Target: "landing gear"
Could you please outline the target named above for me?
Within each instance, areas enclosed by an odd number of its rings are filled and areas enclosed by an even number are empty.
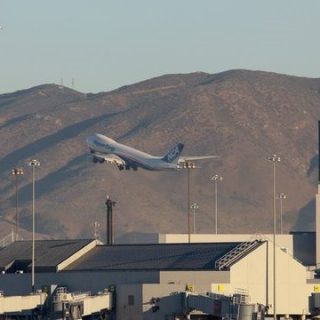
[[[134,166],[127,164],[117,164],[118,168],[120,171],[124,170],[129,171],[127,170],[133,169],[135,172],[138,168],[135,166]]]
[[[94,156],[92,159],[93,163],[104,163],[105,160],[101,158],[98,158]]]

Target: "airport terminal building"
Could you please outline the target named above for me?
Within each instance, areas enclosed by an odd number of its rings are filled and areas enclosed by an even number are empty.
[[[247,239],[235,236],[233,241],[222,234],[219,241],[217,234],[214,242],[202,241],[198,238],[196,243],[156,243],[103,245],[96,240],[48,240],[36,241],[34,277],[35,289],[43,291],[50,286],[67,288],[69,292],[90,292],[94,296],[108,291],[113,297],[103,309],[106,318],[115,319],[182,319],[188,316],[194,319],[231,318],[236,317],[230,307],[224,308],[226,300],[230,304],[234,304],[234,297],[238,295],[245,296],[244,303],[248,306],[261,305],[265,306],[264,313],[272,315],[274,311],[274,291],[276,304],[276,315],[284,317],[299,317],[303,315],[314,314],[317,306],[313,301],[319,286],[313,278],[314,272],[306,265],[296,259],[292,253],[292,249],[277,245],[275,265],[273,263],[273,245],[270,240],[259,237]],[[3,300],[7,297],[30,295],[32,270],[32,241],[17,241],[0,251],[0,286],[2,293],[0,300],[0,314],[6,314]],[[274,265],[276,272],[276,287],[274,288]],[[84,309],[79,307],[77,310],[80,315]],[[181,242],[178,235],[175,242]],[[283,240],[289,246],[290,240]],[[174,242],[173,237],[166,237]]]

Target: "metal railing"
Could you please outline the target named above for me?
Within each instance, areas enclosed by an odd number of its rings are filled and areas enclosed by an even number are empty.
[[[215,268],[219,270],[226,268],[231,266],[231,264],[255,247],[256,247],[258,243],[261,243],[261,240],[255,240],[253,241],[243,242],[230,251],[215,262]]]

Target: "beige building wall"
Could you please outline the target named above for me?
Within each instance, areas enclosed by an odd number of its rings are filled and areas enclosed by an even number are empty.
[[[128,285],[125,284],[116,286],[116,320],[142,320],[142,285],[140,284],[132,285]]]
[[[261,303],[270,306],[269,313],[274,313],[273,304],[273,246],[270,241],[268,249],[268,241],[261,246],[249,254],[231,267],[230,278],[232,279],[230,284],[233,290],[240,288],[248,290],[251,298],[251,302],[256,303]],[[307,272],[306,268],[297,261],[289,254],[282,250],[280,247],[276,246],[276,313],[281,315],[290,314],[302,314],[308,312],[308,298],[311,293],[306,283]]]
[[[319,294],[320,290],[320,279],[310,279],[308,280],[307,281],[308,294],[309,292],[311,296],[312,293],[316,293]]]
[[[211,292],[211,283],[230,282],[230,275],[229,271],[160,271],[156,283],[145,284],[116,284],[116,308],[117,312],[116,319],[121,320],[152,319],[165,319],[165,316],[169,316],[181,311],[181,296],[174,293],[181,292],[185,291],[187,286],[197,293],[202,293]],[[152,304],[149,303],[153,297],[161,299],[159,303],[160,309],[156,313],[152,312]],[[133,304],[129,304],[129,296],[133,296]],[[133,283],[135,275],[131,272],[131,280]],[[100,282],[103,281],[103,272],[100,277]],[[116,283],[117,281],[112,282]]]
[[[257,248],[239,261],[231,267],[230,274],[230,289],[232,293],[237,291],[240,289],[247,290],[253,303],[261,303],[266,305],[271,303],[267,298],[267,279],[269,275],[267,271],[267,246],[268,242],[264,242],[261,246]]]
[[[211,287],[213,283],[230,283],[230,271],[160,271],[160,284],[165,285],[169,284],[181,285],[185,287],[189,285],[193,286],[195,291],[200,292],[197,288],[198,285],[206,285],[206,291],[211,292]]]
[[[185,291],[185,285],[181,284],[141,284],[137,285],[121,285],[117,287],[117,307],[116,320],[134,320],[138,319],[143,320],[153,320],[174,319],[174,316],[182,313],[185,309],[185,300],[180,293]],[[135,302],[135,306],[128,306],[128,295],[134,295]],[[208,285],[199,285],[198,283],[197,287],[200,292],[204,292],[208,289]],[[152,309],[153,305],[159,306],[158,310],[154,312]],[[152,298],[157,299],[156,304],[152,304]]]
[[[308,312],[309,308],[309,297],[311,293],[307,285],[307,269],[290,255],[285,252],[278,247],[276,247],[276,303],[277,313],[284,314],[288,313],[291,314],[304,314]],[[270,269],[273,262],[272,250],[269,250],[269,267]]]

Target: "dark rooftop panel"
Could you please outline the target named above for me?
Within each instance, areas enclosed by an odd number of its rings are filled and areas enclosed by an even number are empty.
[[[75,253],[88,244],[94,240],[40,240],[35,242],[35,264],[36,268],[54,268],[60,263]],[[31,264],[32,256],[32,241],[17,241],[12,244],[4,249],[0,250],[0,268],[3,270],[15,261],[30,261]]]
[[[65,270],[69,271],[90,270],[201,270],[211,270],[215,269],[215,261],[237,246],[240,243],[205,243],[193,244],[156,244],[132,245],[96,246],[93,250],[70,265]]]

